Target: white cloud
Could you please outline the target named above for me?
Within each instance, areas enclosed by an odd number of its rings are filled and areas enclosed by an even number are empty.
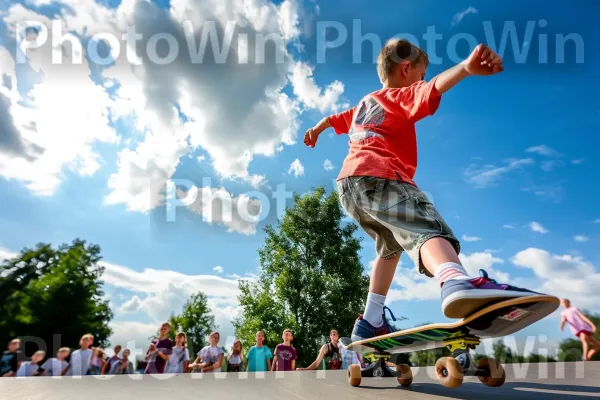
[[[578,242],[586,242],[590,239],[587,237],[582,235],[578,235],[574,237],[574,240]]]
[[[207,158],[203,155],[197,157],[197,161],[200,162],[204,161]]]
[[[503,228],[508,229],[515,229],[515,227],[511,225],[505,224],[507,225],[503,225]]]
[[[479,13],[477,9],[471,6],[466,9],[454,15],[452,23],[452,26],[458,25],[466,15],[470,14],[474,14]]]
[[[504,264],[504,260],[498,257],[494,257],[492,253],[486,252],[478,252],[467,255],[463,254],[459,255],[459,259],[470,277],[480,277],[479,270],[481,269],[485,270],[490,278],[494,279],[501,283],[510,281],[510,274],[498,270],[494,268],[494,265],[499,264]]]
[[[531,147],[526,150],[527,153],[535,153],[539,155],[550,157],[561,157],[562,155],[561,153],[555,150],[544,144],[541,145],[532,147]]]
[[[260,200],[251,198],[243,194],[237,197],[233,196],[223,188],[217,189],[204,186],[201,191],[194,187],[187,191],[177,189],[176,194],[178,199],[185,204],[192,211],[201,216],[203,221],[210,224],[214,223],[228,227],[228,232],[235,232],[246,235],[252,235],[256,233],[256,227],[259,221],[261,206]]]
[[[213,271],[218,272],[216,273],[222,274],[224,271],[223,267],[219,266],[217,266],[213,268]]]
[[[113,321],[108,325],[113,331],[112,335],[108,338],[113,349],[117,344],[123,346],[123,349],[129,349],[131,353],[129,358],[134,364],[134,368],[137,364],[134,360],[142,359],[146,352],[151,341],[150,338],[158,332],[158,325],[154,323],[142,323],[134,321]]]
[[[169,270],[146,269],[139,271],[110,263],[102,262],[105,271],[102,278],[107,285],[133,292],[133,296],[116,310],[120,313],[142,312],[150,318],[151,324],[137,324],[132,322],[120,323],[115,323],[122,331],[114,333],[119,341],[138,340],[140,336],[154,334],[159,324],[168,319],[173,312],[178,313],[191,295],[201,291],[207,296],[209,305],[223,338],[232,337],[234,332],[232,324],[232,320],[239,314],[240,308],[237,298],[239,293],[238,284],[241,278],[229,279],[213,275],[189,275]],[[137,330],[129,333],[124,328],[133,323]],[[243,279],[251,281],[254,277],[247,274]]]
[[[91,80],[89,66],[85,57],[80,64],[74,64],[70,52],[63,52],[62,64],[52,64],[51,46],[47,45],[39,48],[27,50],[27,59],[33,72],[14,73],[14,62],[4,48],[0,46],[0,58],[6,72],[16,84],[23,82],[27,84],[40,79],[24,98],[14,89],[8,97],[6,89],[0,96],[1,129],[9,133],[10,146],[0,143],[0,175],[6,179],[19,181],[35,194],[47,196],[54,194],[64,179],[65,173],[69,171],[83,177],[95,175],[104,162],[92,147],[101,143],[118,144],[119,138],[110,124],[111,109],[113,102],[106,90]],[[16,25],[23,20],[36,21],[49,28],[52,24],[48,18],[26,9],[21,4],[11,6],[4,18],[9,34],[19,42],[21,38],[16,31]]]
[[[574,159],[576,160],[572,160],[572,162],[574,165],[578,165],[584,162],[584,159]]]
[[[334,167],[331,161],[327,159],[324,163],[323,166],[325,170],[329,171],[334,169]]]
[[[328,111],[337,112],[341,107],[338,103],[340,97],[344,91],[344,85],[338,81],[333,82],[323,91],[315,82],[313,76],[313,69],[308,65],[301,62],[296,62],[293,67],[290,79],[293,87],[293,92],[304,105],[306,107],[310,109],[316,109],[323,113]]]
[[[213,168],[222,178],[247,182],[255,188],[267,183],[264,175],[249,173],[249,166],[256,156],[272,157],[284,147],[295,143],[302,107],[326,110],[335,109],[344,87],[337,81],[321,89],[314,82],[312,71],[296,64],[286,47],[300,35],[301,15],[296,0],[286,0],[278,5],[270,1],[172,0],[167,11],[150,2],[123,0],[116,9],[88,0],[65,0],[66,7],[52,17],[62,20],[64,33],[77,32],[86,41],[91,35],[102,32],[120,38],[128,26],[135,25],[137,33],[143,36],[136,53],[143,61],[143,65],[133,65],[128,61],[125,41],[121,41],[120,54],[113,65],[100,71],[103,81],[96,85],[91,79],[88,64],[53,67],[49,65],[51,45],[47,44],[36,52],[28,51],[34,67],[36,54],[46,81],[31,92],[32,101],[25,106],[0,98],[0,118],[11,134],[10,147],[19,150],[16,154],[0,155],[0,176],[24,182],[29,189],[39,194],[53,194],[64,178],[64,169],[69,168],[81,176],[93,175],[104,164],[92,146],[98,143],[120,144],[110,122],[123,118],[134,130],[118,154],[117,171],[110,176],[108,184],[110,191],[105,200],[107,204],[124,204],[129,211],[146,212],[163,203],[165,182],[175,174],[181,158],[201,148],[209,155]],[[206,46],[201,70],[184,55],[190,50],[180,46],[178,57],[167,66],[156,65],[143,51],[152,34],[168,32],[181,43],[187,43],[183,27],[188,20],[196,30],[196,54],[202,31],[214,21],[220,47],[230,21],[247,21],[238,33],[247,33],[248,38],[262,37],[266,42],[264,52],[259,42],[247,43],[234,35],[225,63],[214,60],[212,42]],[[37,19],[50,28],[50,20],[25,9],[22,5],[14,5],[5,18],[12,33],[17,21]],[[282,91],[291,83],[298,93],[299,99],[291,98]],[[5,52],[1,52],[3,70],[11,68]],[[39,150],[40,154],[26,154],[25,150]],[[11,92],[3,89],[1,96]],[[46,0],[33,0],[41,4]]]
[[[512,171],[517,170],[525,166],[534,164],[534,160],[530,158],[525,159],[511,160],[506,161],[507,166],[498,167],[491,165],[480,166],[474,163],[465,170],[465,174],[467,181],[474,184],[478,187],[482,188],[490,185],[501,179],[505,175]]]
[[[576,307],[596,309],[600,306],[600,275],[592,263],[586,261],[581,257],[575,257],[571,255],[562,255],[552,254],[547,251],[536,248],[529,248],[516,254],[511,261],[519,267],[531,269],[541,282],[539,288],[533,290],[561,297],[568,297]]]
[[[462,240],[466,242],[474,242],[483,240],[479,237],[475,236],[469,236],[465,234],[462,236]]]
[[[0,247],[0,263],[1,263],[6,260],[8,260],[14,258],[18,256],[18,254],[8,250]]]
[[[132,314],[137,312],[141,310],[143,306],[143,303],[141,299],[136,295],[133,296],[133,297],[121,305],[118,309],[119,312],[125,314]]]
[[[290,166],[289,171],[288,169],[288,174],[292,174],[296,177],[303,176],[304,174],[304,168],[299,159],[296,159]]]
[[[534,232],[545,234],[549,232],[546,228],[544,228],[540,223],[533,221],[535,222],[532,222],[528,225],[530,229]]]

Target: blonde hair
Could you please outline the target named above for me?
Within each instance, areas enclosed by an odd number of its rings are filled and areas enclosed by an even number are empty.
[[[86,334],[82,336],[79,343],[81,347],[83,341],[87,339],[91,339],[92,343],[90,346],[90,348],[92,344],[93,346],[94,336],[91,334]]]
[[[381,83],[385,83],[393,73],[396,67],[402,62],[409,61],[411,66],[415,66],[424,61],[424,63],[427,68],[429,61],[427,54],[422,50],[405,39],[398,39],[394,38],[387,41],[387,42],[380,52],[377,59],[377,71]]]
[[[70,348],[68,347],[64,347],[60,348],[57,352],[57,354],[65,352],[70,352]]]

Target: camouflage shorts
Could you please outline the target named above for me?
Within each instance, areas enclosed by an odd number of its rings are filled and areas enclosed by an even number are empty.
[[[435,237],[443,237],[450,241],[456,251],[460,253],[460,242],[425,194],[413,185],[400,181],[366,176],[343,178],[337,182],[339,198],[344,209],[363,229],[375,242],[378,256],[385,259],[394,257],[405,251],[418,268],[419,272],[428,276],[432,276],[424,267],[420,258],[420,248],[428,240]]]

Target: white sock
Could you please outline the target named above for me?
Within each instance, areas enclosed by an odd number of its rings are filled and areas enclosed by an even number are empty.
[[[386,297],[378,294],[369,292],[365,311],[363,318],[368,322],[374,327],[380,327],[383,323],[383,308],[385,304]]]
[[[449,262],[440,265],[435,275],[439,282],[440,286],[445,282],[451,280],[468,280],[473,279],[468,276],[466,271],[462,265],[453,262]]]

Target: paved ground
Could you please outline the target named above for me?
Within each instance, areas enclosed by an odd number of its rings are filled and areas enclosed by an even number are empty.
[[[345,372],[300,372],[256,374],[171,375],[159,377],[138,375],[113,377],[55,378],[18,378],[0,379],[0,391],[2,400],[107,400],[138,400],[159,399],[164,400],[209,399],[242,399],[247,400],[270,399],[300,400],[323,399],[341,400],[350,399],[408,399],[475,399],[480,400],[511,399],[542,399],[547,400],[564,399],[600,398],[600,363],[570,363],[507,365],[507,381],[502,388],[487,388],[475,378],[467,378],[459,389],[446,389],[437,382],[432,368],[413,368],[414,381],[412,386],[407,389],[400,387],[394,378],[374,379],[363,378],[361,387],[353,388],[347,384]]]

